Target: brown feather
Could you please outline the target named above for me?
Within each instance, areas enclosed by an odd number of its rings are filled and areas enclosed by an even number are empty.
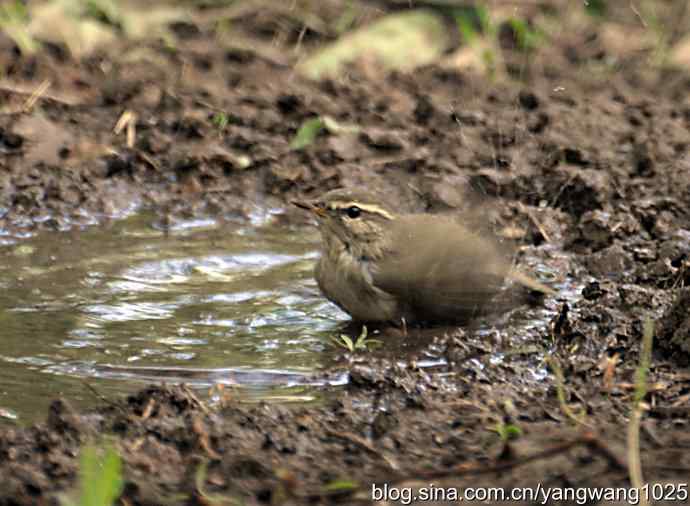
[[[374,285],[405,303],[402,311],[408,321],[464,321],[478,312],[499,290],[508,271],[508,263],[494,243],[473,233],[449,218],[429,215],[409,215],[401,217],[393,224],[386,254],[373,265],[371,272]]]

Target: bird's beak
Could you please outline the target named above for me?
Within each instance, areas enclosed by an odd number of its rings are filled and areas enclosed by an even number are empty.
[[[318,206],[311,202],[307,201],[291,201],[292,204],[302,209],[304,209],[312,213],[318,217],[326,217],[326,212],[322,207]]]

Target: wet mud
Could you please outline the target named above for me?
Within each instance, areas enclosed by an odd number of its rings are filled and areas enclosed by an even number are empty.
[[[271,219],[290,230],[307,219],[287,202],[345,185],[377,188],[402,206],[433,212],[460,212],[479,194],[497,231],[521,245],[517,263],[557,289],[558,296],[523,304],[495,320],[495,330],[478,332],[473,327],[434,329],[412,344],[399,335],[388,336],[395,346],[342,358],[350,383],[328,396],[321,406],[245,405],[225,391],[222,407],[210,407],[185,386],[152,386],[125,399],[108,399],[89,412],[75,412],[67,399],[54,401],[44,423],[22,428],[5,421],[0,429],[0,505],[51,504],[77,484],[80,445],[110,434],[124,461],[125,488],[120,502],[129,505],[242,503],[247,504],[366,504],[372,501],[371,486],[504,487],[629,487],[631,458],[625,441],[636,391],[636,375],[645,320],[657,323],[639,440],[644,478],[651,483],[687,484],[690,468],[689,294],[690,264],[690,103],[686,98],[690,77],[680,72],[668,76],[639,57],[604,76],[582,69],[607,51],[583,29],[549,50],[520,81],[498,81],[438,64],[413,72],[381,75],[368,66],[354,66],[345,78],[312,83],[297,75],[289,63],[257,51],[219,46],[203,26],[190,26],[175,52],[162,45],[148,47],[156,61],[122,63],[115,55],[126,47],[76,61],[59,49],[21,56],[10,39],[0,37],[0,61],[13,85],[0,86],[0,225],[10,238],[44,229],[65,229],[101,223],[146,207],[158,213],[162,227],[193,215],[247,221],[256,209],[285,208]],[[303,151],[289,145],[304,120],[323,115],[358,129],[336,134],[325,131]],[[131,143],[116,125],[125,111],[134,114]],[[29,107],[31,92],[47,78],[53,85]],[[537,324],[524,324],[532,313]]]

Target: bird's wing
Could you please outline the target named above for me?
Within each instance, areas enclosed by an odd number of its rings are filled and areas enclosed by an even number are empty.
[[[382,260],[372,267],[371,274],[374,285],[408,304],[412,313],[419,319],[437,319],[460,320],[465,319],[488,301],[499,289],[508,270],[508,263],[494,243],[471,232],[451,219],[425,215],[412,215],[401,218],[393,226],[391,244],[395,245]]]

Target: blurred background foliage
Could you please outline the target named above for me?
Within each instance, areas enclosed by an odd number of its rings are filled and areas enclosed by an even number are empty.
[[[32,55],[49,47],[78,58],[111,50],[127,58],[139,58],[132,45],[154,42],[174,51],[200,34],[210,35],[217,47],[245,47],[283,64],[292,65],[303,75],[314,78],[337,75],[353,63],[374,70],[381,68],[407,70],[432,63],[479,71],[494,79],[504,77],[527,78],[536,70],[544,70],[550,59],[564,57],[575,66],[586,62],[594,70],[609,70],[633,62],[665,67],[690,67],[690,9],[686,0],[635,0],[628,2],[609,0],[498,0],[479,2],[452,0],[178,0],[141,2],[134,0],[5,0],[0,6],[0,26],[4,40],[1,48],[12,46],[23,55]],[[129,51],[122,51],[122,43],[128,44]]]

